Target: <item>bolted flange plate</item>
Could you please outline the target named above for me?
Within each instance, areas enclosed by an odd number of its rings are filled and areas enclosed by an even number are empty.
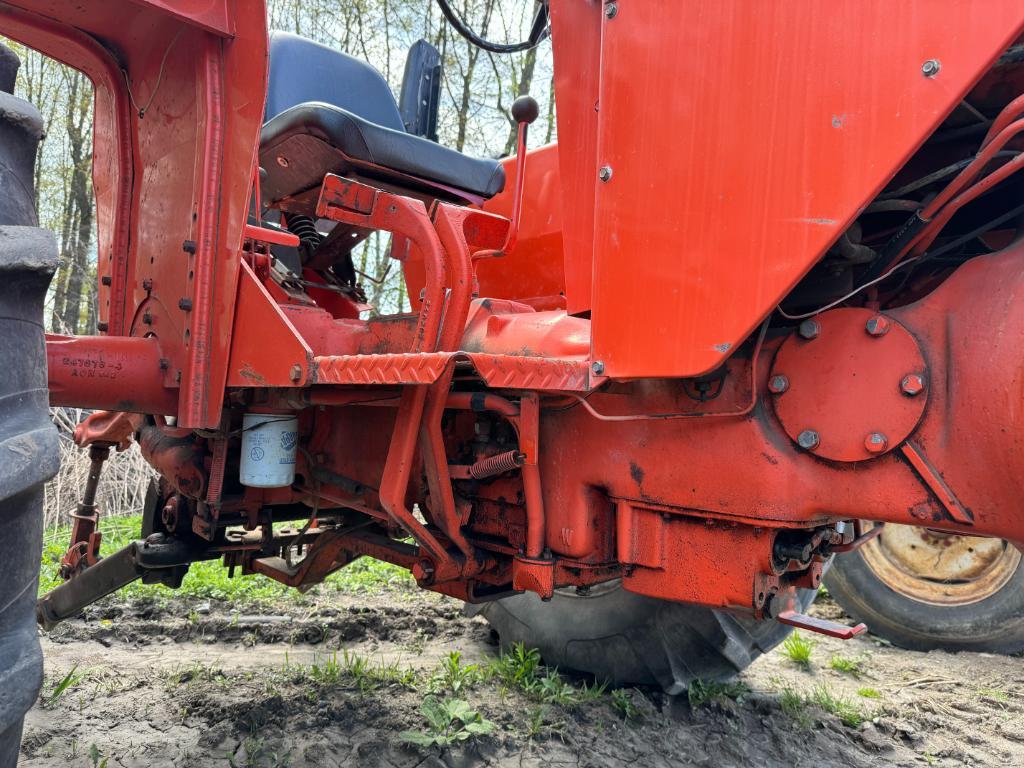
[[[826,459],[849,462],[876,458],[898,447],[913,431],[922,417],[928,397],[928,374],[920,348],[913,336],[894,319],[870,310],[858,308],[840,308],[816,316],[819,332],[810,339],[794,333],[781,346],[773,363],[771,376],[784,376],[790,384],[783,393],[770,394],[777,415],[790,439],[798,443],[801,433],[815,432],[819,440],[808,452]],[[924,386],[912,394],[917,387],[905,387],[903,382],[910,375],[918,375]],[[879,450],[879,439],[884,438],[884,448]]]

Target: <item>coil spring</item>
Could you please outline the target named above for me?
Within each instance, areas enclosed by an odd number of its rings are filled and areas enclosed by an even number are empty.
[[[526,457],[518,451],[512,450],[476,462],[469,469],[469,474],[472,478],[480,480],[507,472],[522,466]]]
[[[315,221],[310,217],[299,214],[292,214],[287,217],[287,223],[289,230],[299,238],[299,241],[311,249],[315,249],[322,241],[322,237],[316,229]]]

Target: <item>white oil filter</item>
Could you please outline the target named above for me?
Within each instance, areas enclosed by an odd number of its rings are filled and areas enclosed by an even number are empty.
[[[296,453],[298,438],[296,417],[274,414],[247,413],[243,417],[243,428],[241,444],[240,481],[245,486],[265,488],[287,487],[293,483],[295,474]]]

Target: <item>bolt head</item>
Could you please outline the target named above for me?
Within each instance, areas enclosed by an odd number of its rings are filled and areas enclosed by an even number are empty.
[[[929,59],[922,64],[921,70],[923,75],[930,78],[937,75],[941,67],[940,62],[936,59]]]
[[[770,392],[774,394],[780,394],[788,390],[790,384],[788,379],[785,375],[777,374],[770,378],[768,387]]]
[[[286,157],[282,156],[277,156],[276,159],[277,164],[282,167],[285,168],[289,167],[289,161]]]
[[[867,434],[865,441],[865,448],[869,453],[876,454],[884,452],[887,447],[887,439],[885,435],[877,432]]]
[[[294,382],[298,382],[301,378],[302,374],[302,370],[300,365],[296,364],[291,367],[290,374],[290,379]]]
[[[592,363],[592,370],[595,375],[602,375],[605,370],[605,366],[603,362],[598,360]]]
[[[799,335],[806,340],[810,340],[818,337],[821,329],[817,320],[811,319],[807,319],[800,323],[798,330]]]
[[[868,320],[865,326],[866,332],[873,337],[880,337],[886,334],[889,330],[891,326],[890,321],[884,315],[876,315]]]
[[[820,443],[820,435],[814,430],[809,429],[801,432],[797,438],[797,442],[800,447],[805,450],[810,451],[814,450]]]
[[[605,6],[605,14],[608,19],[612,19],[616,17],[618,10],[616,3],[610,3]]]
[[[601,166],[598,173],[599,179],[603,182],[608,182],[612,178],[613,172],[611,166]]]
[[[919,374],[909,374],[902,379],[900,384],[900,388],[904,395],[913,397],[921,393],[925,387],[924,377]]]

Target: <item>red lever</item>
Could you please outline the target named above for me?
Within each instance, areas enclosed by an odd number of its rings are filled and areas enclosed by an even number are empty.
[[[848,626],[827,620],[813,617],[790,610],[784,610],[776,618],[778,622],[817,633],[845,640],[850,639],[866,631],[867,627],[865,623],[860,623],[853,627]]]

